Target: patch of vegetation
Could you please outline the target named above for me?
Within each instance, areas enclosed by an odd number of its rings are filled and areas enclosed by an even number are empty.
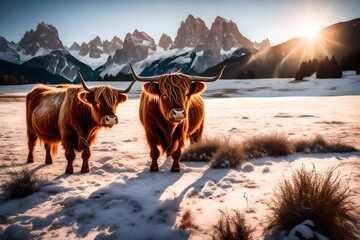
[[[218,150],[225,142],[225,145],[227,140],[226,140],[219,137],[214,137],[216,138],[205,138],[200,142],[195,143],[190,146],[182,155],[180,161],[191,162],[207,162],[211,160],[213,156],[214,153],[218,151]]]
[[[179,228],[186,230],[193,229],[198,229],[198,226],[194,223],[194,219],[192,215],[190,210],[188,208],[184,213],[180,221]]]
[[[322,137],[322,136],[318,135],[312,139],[308,140],[298,140],[293,142],[293,147],[295,152],[298,153],[342,153],[358,151],[356,148],[349,145],[343,144],[339,142],[330,142],[326,140]]]
[[[213,138],[206,138],[200,142],[193,144],[182,154],[181,161],[190,162],[196,161],[201,162],[210,162],[211,168],[235,168],[241,164],[244,160],[244,156],[241,144],[234,141],[231,141],[229,137],[220,136]]]
[[[245,157],[243,149],[241,144],[234,142],[228,142],[228,144],[221,145],[221,146],[218,151],[214,154],[212,160],[211,158],[210,164],[211,168],[235,168],[245,162]]]
[[[332,168],[325,172],[318,172],[314,169],[308,171],[304,167],[294,172],[291,179],[286,179],[280,184],[279,189],[275,192],[274,197],[269,205],[271,212],[270,216],[268,217],[269,221],[265,231],[268,234],[278,234],[283,231],[287,235],[293,228],[307,220],[312,220],[315,231],[331,239],[338,240],[357,239],[360,233],[360,216],[356,206],[351,199],[351,192],[347,182],[340,179],[339,174],[334,174],[335,169]]]
[[[41,175],[33,170],[29,170],[28,168],[23,168],[19,171],[16,171],[9,174],[9,179],[0,187],[8,199],[24,198],[36,192],[40,189],[44,182],[44,181]]]
[[[252,238],[252,234],[254,230],[251,226],[246,223],[246,219],[244,215],[240,212],[236,210],[234,210],[235,215],[231,216],[225,212],[221,212],[220,218],[217,224],[214,228],[213,240],[251,240]]]
[[[293,153],[291,143],[285,134],[272,133],[272,134],[255,136],[248,138],[242,143],[244,148],[245,154],[247,159],[258,158],[270,156],[275,157],[282,156],[286,156]]]
[[[190,145],[184,152],[181,158],[181,161],[194,162],[194,161],[203,162],[209,162],[212,168],[235,168],[243,163],[247,160],[264,157],[273,157],[286,156],[295,153],[342,153],[358,151],[355,147],[337,142],[328,141],[319,135],[310,139],[289,140],[289,139],[285,134],[271,133],[273,134],[254,136],[250,137],[241,142],[232,141],[229,137],[206,138],[201,142]]]

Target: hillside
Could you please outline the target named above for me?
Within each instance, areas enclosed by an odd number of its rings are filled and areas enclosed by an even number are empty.
[[[223,78],[238,78],[241,73],[247,73],[249,70],[255,72],[256,78],[287,77],[294,77],[296,72],[302,61],[307,61],[314,58],[321,59],[326,56],[330,57],[334,55],[339,62],[345,56],[360,49],[360,18],[345,22],[343,22],[332,25],[320,31],[315,39],[309,39],[305,37],[292,39],[283,43],[255,53],[226,60],[214,67],[207,69],[203,75],[210,76],[217,72],[225,65],[227,65]]]

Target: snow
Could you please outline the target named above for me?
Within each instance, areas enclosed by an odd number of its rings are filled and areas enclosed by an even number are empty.
[[[88,55],[90,55],[90,53],[84,56],[81,56],[77,50],[70,50],[69,53],[78,60],[86,64],[91,68],[94,70],[95,69],[103,65],[107,62],[107,60],[110,55],[110,54],[105,53],[101,54],[99,58],[92,58]]]
[[[152,63],[161,59],[166,59],[166,58],[178,56],[185,53],[194,50],[191,48],[177,49],[165,50],[161,47],[157,47],[155,51],[149,50],[149,52],[148,56],[144,60],[134,63],[133,66],[134,70],[138,73],[140,73],[147,67]],[[110,74],[114,76],[118,74],[124,68],[130,64],[124,64],[118,65],[120,64],[113,63],[105,68],[105,70],[100,73],[100,76],[103,77],[107,74]],[[183,57],[185,58],[181,58],[182,63],[184,62],[186,63],[190,61],[190,58],[189,58]],[[129,73],[130,72],[130,68],[128,68]],[[177,59],[174,60],[177,61]]]
[[[0,86],[0,181],[4,182],[10,172],[26,167],[34,169],[47,180],[42,190],[23,199],[11,200],[0,199],[0,239],[212,239],[213,227],[217,222],[221,211],[241,210],[255,230],[253,239],[263,239],[262,232],[269,210],[267,205],[279,183],[303,166],[311,170],[315,166],[318,172],[335,166],[353,190],[355,204],[360,205],[360,153],[328,154],[295,154],[284,157],[267,157],[250,161],[235,169],[211,169],[207,163],[181,163],[181,173],[170,173],[172,161],[163,155],[159,159],[160,173],[149,173],[150,162],[149,151],[143,129],[138,119],[139,95],[142,84],[136,83],[129,96],[129,100],[119,105],[117,109],[119,124],[110,129],[102,129],[95,144],[91,147],[90,174],[80,174],[81,154],[77,154],[72,175],[64,174],[66,163],[63,149],[59,146],[59,152],[52,165],[44,165],[45,151],[39,144],[35,149],[35,163],[26,165],[27,149],[25,114],[25,102],[1,98],[4,95],[24,95],[34,85],[12,86]],[[349,72],[341,79],[317,79],[310,77],[308,82],[289,83],[290,79],[225,80],[207,84],[208,90],[203,93],[206,110],[204,135],[210,137],[223,135],[239,141],[251,136],[276,132],[285,134],[292,138],[313,137],[318,133],[330,140],[339,140],[359,148],[360,112],[360,76]],[[187,231],[178,228],[180,219],[186,210],[190,210],[199,229]],[[310,229],[311,222],[304,222],[295,228],[305,236],[315,235],[320,239],[326,239]],[[113,86],[123,88],[129,83],[109,83]],[[288,234],[287,239],[297,239]],[[88,82],[90,86],[100,83]]]
[[[48,54],[52,51],[54,50],[47,49],[40,47],[33,57],[32,55],[29,55],[25,54],[24,49],[23,51],[19,51],[18,53],[20,57],[20,61],[23,62],[25,62],[35,57],[43,56]]]

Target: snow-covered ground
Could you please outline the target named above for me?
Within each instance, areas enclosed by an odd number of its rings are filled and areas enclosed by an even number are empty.
[[[97,142],[91,147],[90,174],[80,174],[81,156],[77,154],[73,175],[64,175],[66,161],[61,147],[52,165],[44,165],[44,147],[36,146],[34,164],[26,164],[27,150],[25,115],[25,103],[22,99],[14,101],[1,97],[5,94],[14,95],[23,95],[33,86],[0,86],[0,180],[2,184],[10,172],[26,167],[34,169],[47,179],[46,186],[39,192],[22,199],[5,201],[0,199],[0,239],[66,239],[212,239],[213,227],[217,222],[221,211],[227,210],[231,214],[233,209],[244,212],[248,221],[256,228],[253,239],[263,239],[262,230],[267,219],[268,209],[267,205],[279,183],[292,175],[293,171],[303,166],[320,171],[336,166],[344,180],[348,180],[354,195],[353,200],[360,206],[360,152],[341,154],[296,154],[280,158],[267,157],[251,161],[236,169],[210,169],[207,163],[181,163],[181,173],[170,173],[171,160],[160,157],[160,173],[150,173],[149,147],[146,142],[143,129],[138,119],[139,93],[142,84],[136,83],[128,101],[120,105],[117,110],[120,123],[109,130],[104,129],[99,132]],[[207,84],[208,90],[204,93],[206,110],[204,134],[209,137],[223,135],[239,141],[251,136],[276,132],[286,134],[289,138],[314,137],[317,133],[330,140],[337,140],[360,148],[360,76],[349,73],[342,79],[316,79],[312,76],[308,82],[289,83],[290,79],[226,80]],[[178,229],[179,222],[184,212],[189,209],[194,217],[193,222],[199,226],[197,230],[186,231]],[[122,88],[128,83],[109,83]]]

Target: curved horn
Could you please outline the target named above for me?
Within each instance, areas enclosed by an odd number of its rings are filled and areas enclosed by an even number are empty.
[[[138,76],[135,72],[131,64],[130,65],[131,70],[132,74],[132,75],[135,81],[143,82],[154,81],[159,81],[160,76],[143,77]]]
[[[128,93],[131,89],[133,85],[136,81],[137,80],[133,80],[129,86],[125,89],[123,90],[119,89],[115,89],[120,93]]]
[[[80,80],[81,83],[84,89],[85,90],[89,92],[93,91],[86,85],[84,80],[80,72],[78,70],[77,74],[78,73]]]
[[[221,77],[226,66],[226,64],[222,69],[216,76],[212,77],[208,77],[194,76],[189,76],[189,79],[192,81],[197,81],[208,82],[212,82],[216,81],[221,78]]]

